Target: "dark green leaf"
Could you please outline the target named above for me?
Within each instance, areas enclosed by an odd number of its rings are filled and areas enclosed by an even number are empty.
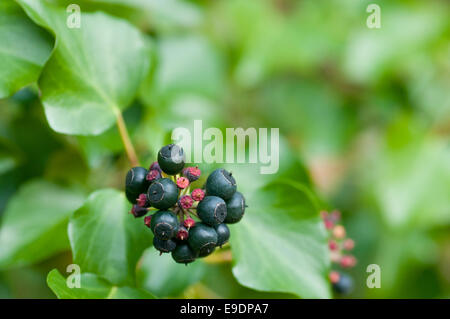
[[[234,262],[233,273],[240,283],[249,287],[260,290],[292,293],[304,298],[330,298],[330,293],[327,278],[330,263],[326,241],[326,234],[319,216],[314,197],[302,184],[287,182],[275,182],[251,196],[247,195],[247,202],[249,206],[243,218],[238,224],[231,226],[231,242]]]
[[[155,297],[143,290],[129,287],[118,287],[111,284],[107,281],[94,274],[88,273],[82,273],[80,279],[80,288],[75,287],[71,288],[67,285],[67,279],[62,276],[55,268],[47,275],[47,282],[49,286],[59,299],[65,299],[152,299]]]
[[[74,263],[80,266],[82,272],[89,272],[97,274],[105,278],[112,283],[120,285],[125,284],[134,285],[134,280],[136,264],[143,251],[151,245],[151,232],[145,225],[142,218],[136,219],[128,212],[130,207],[123,193],[112,189],[104,189],[92,193],[82,207],[74,213],[69,223],[69,237],[72,249]]]
[[[51,37],[38,27],[32,23],[19,6],[14,1],[8,0],[0,2],[0,98],[6,97],[14,93],[24,86],[37,80],[42,67],[49,56],[52,48],[52,42]]]
[[[43,0],[20,0],[19,2],[31,18],[37,23],[44,26],[53,32],[57,40],[55,50],[43,70],[38,83],[42,94],[41,99],[44,105],[47,118],[51,127],[61,133],[86,135],[91,134],[99,134],[107,129],[115,122],[117,114],[130,104],[147,72],[149,61],[147,44],[141,33],[131,25],[126,22],[99,12],[95,13],[81,13],[81,28],[69,28],[66,23],[68,15],[63,8],[55,6]]]
[[[9,202],[5,212],[0,230],[0,268],[30,264],[44,259],[56,253],[69,248],[67,237],[67,223],[70,215],[83,204],[84,196],[78,191],[69,189],[41,180],[37,180],[25,184],[14,196]]]
[[[169,99],[178,94],[185,93],[191,94],[196,93],[214,97],[218,96],[222,91],[224,83],[224,77],[223,62],[220,56],[206,38],[199,36],[170,36],[162,39],[158,44],[158,63],[156,67],[151,90],[147,87],[143,92],[143,98],[153,102],[155,97],[162,100]]]
[[[152,247],[145,252],[138,271],[138,282],[140,286],[160,297],[164,297],[171,296],[175,297],[182,293],[187,287],[201,280],[206,271],[207,266],[200,260],[187,265],[175,263],[170,254],[164,254],[160,256],[158,251]]]

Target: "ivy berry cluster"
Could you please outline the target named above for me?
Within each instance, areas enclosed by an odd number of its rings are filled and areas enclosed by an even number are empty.
[[[175,262],[187,264],[192,262],[196,259],[210,255],[214,250],[229,241],[230,231],[227,225],[239,222],[243,217],[246,206],[244,196],[237,189],[236,182],[232,174],[224,169],[217,169],[209,175],[203,187],[191,189],[192,183],[200,179],[201,173],[199,167],[185,167],[185,158],[183,149],[175,143],[162,147],[158,154],[157,162],[152,163],[148,169],[141,167],[134,167],[129,170],[126,176],[125,187],[126,197],[133,205],[130,213],[136,217],[142,217],[147,215],[144,219],[145,225],[151,229],[154,235],[153,246],[162,253],[171,253]],[[156,211],[152,214],[147,216],[150,211]]]
[[[336,210],[331,212],[322,211],[321,216],[324,222],[325,228],[327,229],[329,237],[328,246],[329,246],[331,262],[342,269],[348,269],[354,267],[357,262],[356,258],[352,255],[350,253],[353,249],[355,245],[354,241],[346,236],[346,231],[344,226],[339,223],[341,219],[341,213]],[[335,292],[343,295],[348,294],[353,290],[353,280],[351,276],[342,270],[332,270],[329,275],[329,279]]]

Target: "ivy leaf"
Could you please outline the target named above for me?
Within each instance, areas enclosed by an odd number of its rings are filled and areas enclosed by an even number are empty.
[[[45,62],[48,58],[51,52],[52,46],[52,39],[46,32],[33,24],[18,5],[13,1],[1,1],[0,6],[0,99],[11,95],[26,85],[36,81]]]
[[[233,273],[240,283],[254,289],[266,291],[287,292],[292,293],[304,298],[330,298],[329,284],[326,279],[330,264],[326,240],[326,233],[318,213],[318,209],[313,196],[302,184],[285,181],[276,181],[247,197],[248,208],[243,219],[238,224],[230,226],[232,234],[230,238],[234,263]]]
[[[69,248],[67,236],[67,225],[69,217],[83,203],[84,197],[79,191],[65,188],[43,180],[37,180],[25,184],[14,196],[9,202],[4,214],[0,231],[0,268],[25,265],[40,261],[58,252],[64,251]]]
[[[448,138],[423,134],[422,125],[419,121],[412,120],[408,117],[402,117],[391,125],[377,151],[378,156],[366,158],[366,166],[370,166],[371,170],[363,172],[364,184],[363,194],[368,194],[368,199],[376,203],[384,223],[392,229],[425,229],[436,226],[450,225],[449,195],[450,191],[450,151]],[[424,187],[424,185],[433,185],[433,187]]]
[[[42,71],[38,84],[42,93],[41,98],[49,124],[55,131],[68,134],[91,135],[97,135],[109,128],[116,120],[117,115],[130,104],[147,73],[149,63],[147,42],[141,33],[134,27],[127,22],[107,15],[101,12],[91,13],[81,12],[81,28],[69,28],[66,21],[68,14],[61,8],[43,0],[18,0],[28,15],[37,23],[49,29],[56,35],[56,45],[52,55]]]
[[[123,193],[112,189],[104,189],[91,194],[83,206],[72,215],[69,224],[69,238],[72,249],[74,263],[80,266],[82,272],[88,272],[98,274],[114,284],[119,285],[134,285],[134,280],[136,264],[143,251],[151,245],[151,232],[145,225],[142,219],[136,219],[128,213],[130,207]]]
[[[90,10],[103,10],[111,14],[117,15],[128,19],[132,22],[137,20],[144,29],[150,29],[162,32],[170,31],[175,31],[179,29],[194,28],[200,26],[203,17],[199,6],[194,3],[188,2],[181,0],[167,0],[163,1],[157,0],[83,0],[79,5]]]
[[[17,167],[21,159],[20,152],[15,145],[6,139],[0,137],[0,176],[8,172]]]
[[[59,299],[153,299],[154,296],[143,290],[126,286],[122,287],[118,287],[111,284],[107,281],[94,274],[88,273],[84,273],[80,274],[80,288],[69,288],[67,284],[67,279],[60,274],[58,270],[54,269],[47,275],[47,284]]]
[[[279,149],[271,151],[280,154],[277,174],[260,174],[260,165],[246,164],[222,165],[235,176],[239,191],[245,195],[248,207],[242,220],[238,223],[230,226],[231,235],[230,240],[233,259],[233,274],[240,284],[257,290],[275,292],[284,292],[294,294],[303,298],[328,298],[332,295],[329,289],[328,274],[330,266],[326,232],[318,211],[326,205],[313,192],[310,178],[303,164],[289,148],[287,141],[280,136]],[[277,155],[273,154],[274,163]]]
[[[16,165],[16,161],[14,157],[7,155],[9,154],[0,153],[0,175],[1,175],[13,169]]]
[[[175,36],[165,37],[159,40],[157,49],[158,63],[155,69],[152,80],[143,87],[141,96],[150,106],[155,99],[163,103],[180,95],[185,94],[194,95],[192,94],[202,95],[214,98],[219,96],[223,91],[225,74],[223,67],[223,61],[220,55],[206,38],[199,36]]]
[[[160,297],[166,297],[170,296],[175,297],[182,293],[189,286],[201,280],[207,269],[207,265],[200,260],[187,266],[175,263],[170,254],[164,254],[160,256],[158,251],[152,247],[144,253],[137,275],[139,287],[140,286]]]

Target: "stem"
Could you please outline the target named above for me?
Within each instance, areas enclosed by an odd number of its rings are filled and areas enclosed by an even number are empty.
[[[187,211],[191,214],[192,214],[198,218],[198,214],[190,209]]]
[[[214,254],[210,255],[204,259],[203,260],[205,263],[210,264],[228,263],[232,261],[232,255],[230,250],[227,250],[223,251],[216,251]]]
[[[139,166],[139,161],[137,157],[136,152],[132,143],[126,127],[126,125],[121,112],[118,109],[116,112],[116,120],[119,132],[128,157],[130,163],[132,167]]]

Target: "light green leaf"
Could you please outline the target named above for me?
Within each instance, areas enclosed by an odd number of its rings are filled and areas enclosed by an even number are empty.
[[[47,275],[47,282],[49,286],[59,299],[153,299],[154,296],[143,290],[130,287],[118,287],[111,284],[107,281],[94,274],[88,273],[84,273],[80,274],[80,288],[69,288],[67,284],[67,279],[60,274],[58,270],[54,269]]]
[[[158,64],[156,68],[153,80],[154,87],[153,88],[154,92],[144,91],[144,98],[150,101],[153,97],[147,97],[148,93],[153,93],[160,99],[164,100],[180,93],[201,94],[214,97],[218,96],[222,92],[225,74],[223,67],[223,61],[218,53],[207,39],[200,36],[189,36],[174,36],[162,38],[158,45]]]
[[[5,0],[0,2],[0,98],[10,96],[21,88],[37,80],[43,65],[50,55],[52,47],[52,40],[50,36],[41,29],[32,23],[19,6],[13,0]]]
[[[15,145],[8,140],[0,137],[0,176],[6,173],[15,168],[19,164],[21,159],[20,156],[20,152]]]
[[[80,28],[69,28],[66,23],[68,15],[63,8],[55,6],[44,0],[18,0],[28,14],[36,23],[44,26],[53,32],[56,37],[56,45],[53,53],[43,70],[38,83],[42,94],[41,98],[49,124],[56,131],[63,133],[84,135],[99,134],[107,129],[115,122],[117,114],[131,103],[142,81],[147,73],[149,62],[148,46],[142,34],[134,27],[126,22],[99,12],[95,13],[81,13],[81,23]]]
[[[12,169],[16,166],[16,162],[14,158],[14,157],[7,155],[9,154],[4,154],[0,153],[0,175],[5,173],[11,170]]]
[[[351,32],[347,39],[347,44],[343,64],[343,71],[348,79],[363,83],[371,83],[384,80],[383,76],[394,68],[399,69],[412,57],[421,56],[435,39],[443,33],[447,24],[448,18],[444,10],[440,10],[438,6],[409,6],[407,11],[404,6],[392,3],[391,8],[382,13],[382,27],[375,32],[367,27]],[[423,28],[424,24],[428,27]]]
[[[69,238],[72,249],[74,263],[80,266],[82,272],[90,272],[100,275],[114,284],[120,285],[125,284],[134,285],[136,263],[144,250],[151,245],[151,232],[145,225],[142,218],[136,219],[128,213],[130,207],[123,193],[112,189],[104,189],[91,194],[83,206],[73,214],[69,223]]]
[[[137,14],[142,16],[143,23],[148,23],[152,29],[154,28],[161,31],[179,28],[190,28],[199,26],[202,20],[202,15],[200,9],[194,3],[178,0],[167,0],[163,1],[157,0],[90,0],[89,4],[95,8],[96,3],[101,8],[115,13],[121,15],[127,12],[124,8],[130,10],[134,13],[133,18]]]
[[[449,205],[450,183],[450,149],[448,145],[448,139],[435,136],[424,136],[420,124],[406,117],[398,119],[390,128],[386,137],[386,142],[381,144],[378,150],[378,156],[370,156],[363,167],[371,167],[371,170],[363,170],[365,193],[369,198],[375,202],[383,220],[390,228],[409,230],[413,228],[426,229],[437,225],[441,226],[450,224],[450,209]]]
[[[234,225],[230,225],[231,235],[230,240],[234,266],[233,273],[240,284],[257,290],[275,292],[286,292],[305,298],[327,298],[331,296],[329,289],[328,274],[330,263],[326,233],[319,215],[319,209],[325,206],[312,190],[311,181],[305,168],[292,152],[287,141],[280,137],[279,142],[279,162],[278,171],[274,174],[260,174],[260,165],[250,164],[226,164],[222,166],[231,171],[236,179],[238,190],[244,194],[248,207],[242,220]]]
[[[145,252],[139,267],[137,277],[139,286],[151,292],[160,297],[166,297],[170,296],[175,297],[182,293],[189,286],[201,280],[207,269],[207,266],[200,260],[187,265],[175,263],[170,254],[162,254],[160,257],[158,252],[152,247]]]
[[[64,251],[70,247],[67,238],[67,223],[70,215],[83,204],[84,196],[78,191],[69,189],[41,180],[37,180],[25,184],[9,202],[2,220],[0,231],[0,268],[25,265],[40,261],[58,252]]]
[[[233,273],[240,283],[251,288],[266,291],[287,292],[292,293],[304,298],[330,298],[329,284],[326,279],[330,264],[325,232],[311,193],[301,184],[281,181],[272,183],[251,196],[247,195],[248,207],[244,217],[238,224],[231,226],[231,244],[234,263]]]

